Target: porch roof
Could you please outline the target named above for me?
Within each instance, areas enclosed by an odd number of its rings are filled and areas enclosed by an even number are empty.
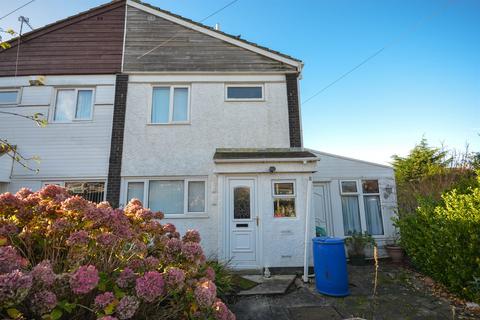
[[[213,158],[215,162],[231,162],[270,161],[317,161],[318,157],[313,153],[302,148],[217,148]]]

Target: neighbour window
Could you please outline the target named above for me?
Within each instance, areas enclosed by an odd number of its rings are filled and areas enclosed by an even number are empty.
[[[357,188],[357,181],[341,181],[341,194],[342,210],[344,230],[344,234],[347,235],[354,233],[359,233],[362,231],[361,224],[360,216],[359,203]]]
[[[384,234],[382,213],[381,208],[378,180],[362,180],[362,187],[364,201],[365,216],[367,232],[372,235],[382,235]]]
[[[3,90],[1,91],[0,92],[0,104],[18,104],[19,90]]]
[[[153,87],[151,117],[151,123],[162,124],[187,122],[189,119],[189,88],[180,86],[171,86],[167,87]]]
[[[105,182],[65,182],[65,188],[72,194],[81,196],[87,200],[98,203],[104,201],[104,196]]]
[[[226,85],[226,100],[244,100],[259,101],[264,99],[264,89],[263,85]]]
[[[292,181],[284,181],[280,182],[273,182],[273,190],[274,216],[275,218],[288,217],[296,217],[295,200],[295,183]]]
[[[54,121],[61,122],[69,122],[75,120],[89,120],[92,118],[93,100],[93,89],[57,89],[54,116]]]
[[[161,211],[167,215],[170,214],[199,213],[204,213],[206,206],[206,192],[205,181],[191,180],[154,180],[149,181],[148,204],[149,208],[155,211]]]

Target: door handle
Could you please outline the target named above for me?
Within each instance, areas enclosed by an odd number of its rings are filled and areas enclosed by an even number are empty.
[[[259,226],[259,218],[257,215],[256,220],[256,225]]]

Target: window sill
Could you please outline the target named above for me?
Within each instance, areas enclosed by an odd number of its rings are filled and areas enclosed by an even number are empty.
[[[183,214],[166,214],[164,215],[164,219],[202,219],[209,218],[209,217],[208,213],[187,213]]]
[[[267,100],[263,99],[225,99],[225,102],[264,102]]]

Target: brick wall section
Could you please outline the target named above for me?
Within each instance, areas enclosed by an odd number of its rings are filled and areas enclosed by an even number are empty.
[[[109,168],[107,186],[107,200],[113,207],[118,207],[120,200],[121,176],[121,170],[123,146],[125,119],[126,105],[128,82],[128,75],[122,74],[117,74],[116,79],[115,94],[113,118],[111,140],[111,146],[109,162]]]
[[[296,74],[286,74],[287,98],[288,103],[289,125],[290,147],[302,147],[301,131],[300,118],[298,87],[297,79],[298,75]]]

